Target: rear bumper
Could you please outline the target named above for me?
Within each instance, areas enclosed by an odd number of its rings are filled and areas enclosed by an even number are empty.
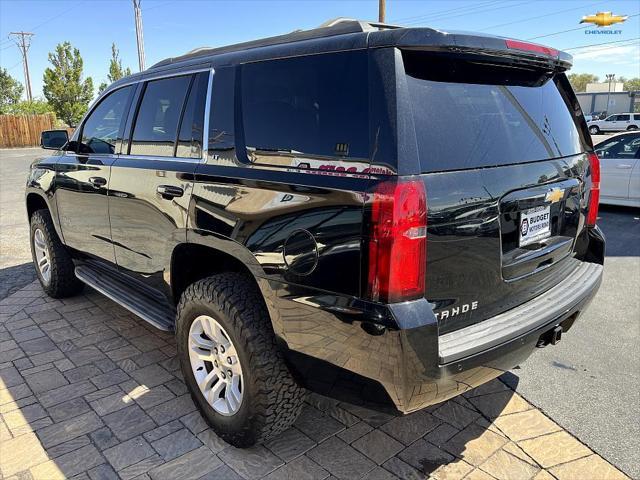
[[[419,332],[408,331],[403,344],[407,357],[422,360],[419,365],[406,371],[405,382],[405,402],[398,409],[406,413],[443,401],[489,381],[521,363],[531,355],[542,335],[559,325],[567,332],[593,298],[601,284],[603,265],[585,262],[568,278],[549,291],[525,304],[481,323],[437,337],[437,359],[433,358],[430,348],[425,349],[425,342],[418,340]]]
[[[529,332],[548,328],[549,323],[555,323],[557,319],[572,313],[575,309],[585,298],[592,296],[600,282],[602,274],[602,265],[589,263],[581,263],[570,276],[542,295],[520,306],[482,322],[439,336],[439,364],[445,364],[452,363],[509,342]]]
[[[527,303],[479,324],[442,335],[438,335],[438,325],[429,302],[425,299],[386,306],[382,311],[352,299],[337,300],[330,294],[310,295],[290,285],[269,285],[278,292],[268,304],[276,330],[292,370],[302,384],[313,391],[341,400],[381,410],[408,413],[448,399],[489,381],[518,365],[531,355],[542,335],[560,325],[566,333],[596,294],[602,280],[604,241],[595,231],[602,249],[591,249],[588,260],[582,262],[570,276],[548,291]]]

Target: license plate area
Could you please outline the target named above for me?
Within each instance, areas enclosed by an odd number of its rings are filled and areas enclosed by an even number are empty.
[[[551,209],[550,205],[544,205],[524,210],[520,213],[519,232],[519,246],[522,247],[539,242],[551,236]]]

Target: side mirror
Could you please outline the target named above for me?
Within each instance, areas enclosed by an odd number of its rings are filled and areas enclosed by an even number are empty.
[[[68,142],[69,138],[67,130],[49,130],[41,132],[41,139],[40,146],[45,149],[50,149],[57,150],[61,148]]]

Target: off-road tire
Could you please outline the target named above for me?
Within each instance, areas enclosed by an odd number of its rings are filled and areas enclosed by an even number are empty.
[[[47,295],[53,298],[63,298],[76,295],[82,291],[84,284],[75,276],[74,269],[74,264],[70,255],[67,249],[58,236],[56,231],[49,211],[45,209],[35,211],[31,216],[30,221],[30,242],[32,257],[37,276],[43,289]],[[34,233],[38,228],[43,232],[48,249],[51,275],[49,282],[45,281],[37,265],[36,256],[34,246]]]
[[[302,408],[306,391],[295,382],[276,344],[276,339],[266,306],[258,288],[250,278],[240,273],[225,273],[214,275],[194,283],[185,290],[178,305],[176,333],[178,353],[183,374],[193,399],[208,423],[220,437],[234,446],[244,448],[261,442],[289,428],[297,418]],[[213,409],[201,393],[194,377],[189,357],[188,337],[192,322],[200,315],[208,315],[216,319],[229,335],[237,351],[243,373],[243,399],[238,411],[230,416],[221,415]]]

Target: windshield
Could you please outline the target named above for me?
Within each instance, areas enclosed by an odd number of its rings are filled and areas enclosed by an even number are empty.
[[[475,63],[447,58],[434,58],[422,53],[409,52],[403,54],[422,170],[426,172],[512,164],[568,156],[583,152],[584,148],[577,122],[582,114],[579,109],[569,109],[570,101],[563,90],[562,75],[551,77],[536,71]]]

